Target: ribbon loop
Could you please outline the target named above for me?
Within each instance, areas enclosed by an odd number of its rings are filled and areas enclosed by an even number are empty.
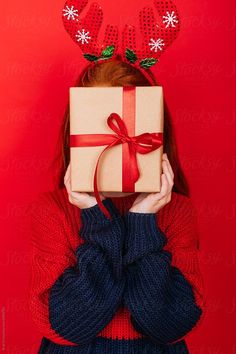
[[[107,120],[108,125],[115,133],[127,136],[128,134],[128,132],[126,126],[124,122],[120,117],[118,114],[113,112],[114,113],[111,113]],[[114,120],[115,120],[116,124],[117,122],[118,127],[111,121]]]

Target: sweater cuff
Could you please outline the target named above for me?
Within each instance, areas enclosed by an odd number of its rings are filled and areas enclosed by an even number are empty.
[[[161,251],[167,241],[166,237],[163,232],[159,228],[157,223],[158,217],[156,213],[144,213],[130,212],[125,214],[124,219],[127,230],[127,236],[125,240],[125,248],[126,252],[123,260],[123,264],[126,265],[131,263],[135,261],[135,260],[155,251]]]
[[[104,215],[104,213],[100,210],[98,203],[93,206],[88,208],[85,208],[81,209],[81,217],[84,223],[85,222],[91,222],[102,223],[111,221]],[[102,200],[103,205],[107,208],[110,213],[112,217],[117,216],[119,216],[119,212],[118,210],[113,203],[111,199],[112,198],[106,198]]]

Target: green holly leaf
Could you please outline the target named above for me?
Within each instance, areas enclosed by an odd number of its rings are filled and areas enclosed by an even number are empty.
[[[137,56],[134,51],[128,48],[126,48],[125,56],[126,54],[126,59],[132,63],[135,63],[137,60]]]
[[[153,58],[144,58],[146,59],[142,59],[139,64],[141,67],[146,69],[154,65],[157,61],[157,59]]]
[[[97,61],[99,57],[91,54],[86,54],[82,55],[88,60],[91,61]]]
[[[114,45],[109,45],[111,46],[107,46],[102,52],[101,57],[104,58],[108,58],[112,57],[112,56],[114,52]]]

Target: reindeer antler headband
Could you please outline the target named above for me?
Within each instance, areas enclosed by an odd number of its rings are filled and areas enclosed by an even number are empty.
[[[104,38],[102,42],[98,42],[98,36],[103,20],[103,11],[101,6],[97,3],[93,2],[85,16],[80,17],[89,0],[67,0],[62,11],[62,17],[65,28],[75,43],[79,46],[82,51],[84,58],[93,63],[103,60],[114,59],[118,54],[124,62],[128,62],[142,70],[143,74],[149,68],[156,64],[160,57],[173,42],[176,38],[180,30],[180,21],[177,9],[175,5],[171,0],[153,1],[155,7],[160,18],[159,21],[155,18],[153,8],[149,7],[143,7],[139,13],[139,30],[143,40],[141,48],[137,48],[136,41],[137,32],[135,26],[129,24],[125,24],[120,37],[117,25],[107,24],[105,30]]]

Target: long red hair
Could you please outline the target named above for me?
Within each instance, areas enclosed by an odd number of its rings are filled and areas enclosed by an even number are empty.
[[[95,65],[88,65],[81,73],[73,86],[76,87],[85,87],[102,85],[106,86],[151,86],[152,84],[144,74],[139,69],[128,63],[125,63],[118,58],[111,60],[104,60],[94,64]],[[164,140],[163,151],[166,152],[174,173],[174,182],[173,191],[188,196],[190,193],[188,184],[179,160],[175,135],[168,107],[164,98]],[[63,187],[64,183],[64,176],[70,160],[69,133],[70,135],[69,104],[68,102],[62,123],[58,142],[59,146],[56,147],[57,153],[55,156],[56,169],[58,172],[58,178],[56,183],[59,187]],[[158,85],[157,81],[151,71],[147,69],[146,71],[152,80]]]

